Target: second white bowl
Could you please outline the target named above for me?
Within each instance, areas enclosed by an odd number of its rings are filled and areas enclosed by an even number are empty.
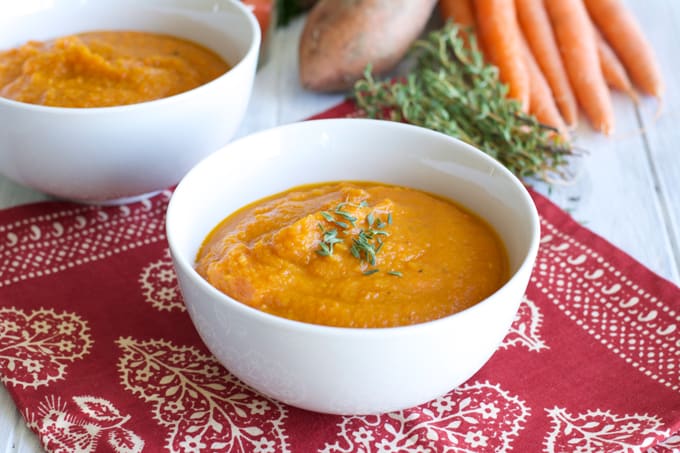
[[[168,34],[194,41],[215,51],[234,67],[227,73],[209,83],[184,93],[155,101],[116,107],[94,108],[64,108],[39,106],[0,98],[0,172],[19,183],[58,197],[87,202],[121,202],[128,198],[163,189],[175,184],[197,162],[229,141],[241,124],[251,93],[260,43],[260,29],[252,13],[238,0],[104,0],[75,2],[64,0],[56,0],[39,4],[36,10],[21,11],[21,5],[27,8],[31,3],[4,2],[0,6],[0,49],[9,49],[23,44],[29,40],[45,40],[86,31],[109,30],[131,30]]]

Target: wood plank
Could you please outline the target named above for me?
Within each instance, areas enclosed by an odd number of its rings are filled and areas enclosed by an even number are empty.
[[[49,198],[48,196],[39,192],[18,184],[3,175],[0,175],[0,209],[21,204],[45,200]]]
[[[8,392],[4,386],[0,385],[0,452],[10,452],[14,451],[16,430],[15,429],[19,416],[18,412],[15,408],[14,404]]]
[[[5,387],[0,384],[0,452],[11,453],[38,453],[44,451],[37,436],[26,425],[25,421],[19,412]]]
[[[670,235],[655,187],[657,182],[644,149],[643,139],[638,132],[639,127],[635,108],[625,96],[616,93],[614,97],[617,131],[611,138],[594,133],[582,117],[575,144],[587,150],[587,154],[574,161],[572,167],[576,174],[572,183],[564,185],[553,185],[539,184],[534,187],[573,216],[578,221],[665,278],[679,282],[677,267],[670,253],[671,248]]]
[[[653,0],[646,2],[627,0],[626,2],[638,19],[654,49],[661,67],[666,87],[661,115],[657,116],[659,104],[654,100],[647,98],[640,104],[639,111],[641,122],[645,132],[646,151],[657,180],[656,188],[670,235],[671,249],[675,264],[675,280],[677,284],[680,265],[680,186],[680,58],[679,41],[676,36],[680,28],[680,3],[676,0]]]
[[[279,49],[275,49],[276,39],[268,39],[265,43],[265,50],[261,52],[256,75],[253,86],[251,98],[248,105],[244,119],[234,138],[238,138],[255,132],[276,126],[278,121],[277,109],[271,107],[278,101],[278,95],[275,89],[279,75],[280,60],[271,53]]]
[[[37,436],[27,428],[22,418],[15,431],[15,437],[16,453],[36,453],[45,452]]]

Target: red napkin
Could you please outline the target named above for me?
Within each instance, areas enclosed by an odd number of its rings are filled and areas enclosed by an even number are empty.
[[[541,195],[532,192],[542,220],[542,240],[531,282],[514,324],[499,350],[477,374],[451,393],[416,408],[376,416],[333,416],[316,414],[290,407],[254,392],[223,369],[202,344],[184,308],[170,260],[164,233],[164,217],[169,191],[145,201],[117,207],[93,207],[60,202],[43,202],[0,211],[0,371],[3,381],[26,420],[48,451],[138,451],[347,452],[507,451],[586,452],[629,451],[667,452],[680,450],[680,288],[658,276],[579,224]],[[347,102],[320,117],[353,116],[353,106]]]

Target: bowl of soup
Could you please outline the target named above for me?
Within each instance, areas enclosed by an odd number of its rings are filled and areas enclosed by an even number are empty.
[[[409,408],[440,396],[466,381],[486,363],[507,333],[527,286],[539,244],[539,219],[534,205],[523,184],[498,162],[477,149],[448,136],[412,125],[365,119],[336,119],[295,123],[260,132],[232,142],[196,165],[180,182],[170,200],[166,221],[169,246],[187,309],[205,345],[230,372],[263,394],[303,409],[332,414],[369,414]]]
[[[5,2],[0,9],[0,172],[19,183],[56,197],[91,203],[121,203],[173,186],[196,163],[231,140],[244,117],[252,89],[260,42],[260,30],[252,13],[237,0],[161,0],[76,2],[57,0],[53,2]]]

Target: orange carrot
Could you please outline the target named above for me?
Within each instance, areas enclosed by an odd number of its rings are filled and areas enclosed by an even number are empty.
[[[566,124],[561,116],[549,85],[535,58],[523,37],[522,38],[523,52],[528,72],[530,83],[530,103],[529,112],[535,116],[539,122],[557,129],[562,134],[566,134]]]
[[[263,39],[269,30],[269,25],[271,21],[274,10],[273,0],[243,0],[244,5],[252,11],[258,21]]]
[[[438,3],[440,15],[445,21],[450,19],[454,22],[464,27],[474,29],[476,25],[475,15],[472,0],[439,0]]]
[[[575,126],[578,119],[578,105],[572,89],[555,39],[550,21],[542,0],[516,0],[517,13],[519,22],[523,33],[536,61],[543,73],[549,85],[563,118],[569,126]]]
[[[474,0],[474,6],[476,13],[478,35],[484,51],[490,62],[498,67],[500,80],[509,86],[509,97],[519,100],[524,110],[528,110],[530,92],[529,79],[525,62],[523,56],[519,26],[517,22],[514,0]]]
[[[624,4],[617,0],[585,0],[586,7],[596,25],[618,56],[635,84],[645,93],[660,97],[664,90],[661,72],[651,46],[645,37],[640,27],[634,17],[626,8]]]
[[[603,75],[608,85],[615,89],[622,91],[637,101],[637,95],[633,89],[632,84],[623,65],[613,50],[605,40],[598,30],[594,29],[597,41],[598,50],[598,54]]]
[[[475,30],[476,26],[474,7],[471,0],[439,0],[438,2],[440,17],[445,20],[451,20],[462,28],[459,32],[465,43],[469,46],[469,41],[468,32]]]
[[[612,133],[614,124],[614,116],[610,92],[601,71],[594,31],[582,0],[545,0],[545,6],[551,20],[560,51],[574,92],[579,103],[583,108],[595,129],[606,134]]]

